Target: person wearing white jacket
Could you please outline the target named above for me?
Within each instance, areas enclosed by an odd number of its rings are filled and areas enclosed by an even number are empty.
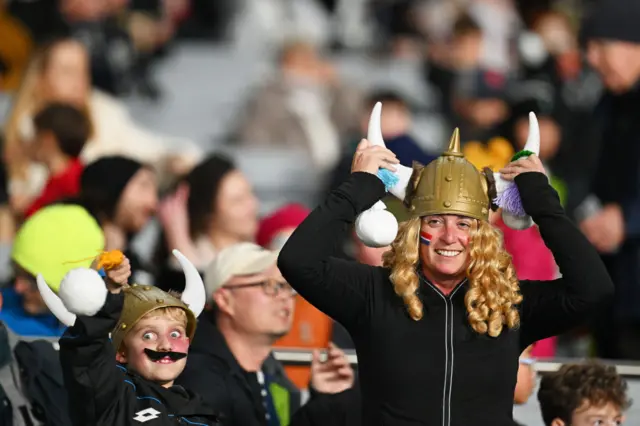
[[[46,172],[29,157],[29,144],[34,136],[32,118],[46,103],[54,100],[71,103],[87,112],[92,122],[93,133],[80,157],[86,165],[99,158],[110,155],[122,155],[156,167],[163,176],[184,173],[197,163],[201,154],[199,148],[190,141],[156,134],[137,125],[121,102],[105,93],[91,89],[89,78],[89,64],[86,50],[79,42],[68,39],[63,39],[45,46],[35,54],[23,80],[22,86],[15,96],[13,107],[5,126],[6,142],[4,148],[4,159],[9,168],[9,190],[13,209],[18,212],[32,197],[37,196],[46,178]]]

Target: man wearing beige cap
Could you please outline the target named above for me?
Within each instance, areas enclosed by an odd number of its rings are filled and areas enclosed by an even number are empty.
[[[271,354],[273,343],[288,332],[292,325],[295,293],[282,276],[276,265],[279,252],[267,250],[253,243],[240,243],[222,250],[205,271],[205,285],[207,293],[209,309],[201,315],[185,370],[176,382],[202,395],[206,401],[223,414],[225,426],[279,426],[288,424],[292,415],[301,405],[300,391],[288,380],[281,365]],[[343,391],[353,385],[353,371],[343,353],[335,347],[330,347],[327,362],[321,363],[315,358],[311,387],[319,393],[334,393]]]

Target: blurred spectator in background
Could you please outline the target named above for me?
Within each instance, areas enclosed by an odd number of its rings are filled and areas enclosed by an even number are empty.
[[[12,272],[10,256],[11,248],[15,234],[16,229],[9,203],[7,169],[6,164],[0,160],[0,283],[6,282],[10,279]],[[4,146],[4,139],[2,131],[0,131],[0,146]]]
[[[480,65],[482,69],[505,75],[515,71],[517,65],[514,59],[513,50],[521,25],[521,20],[515,7],[516,0],[474,0],[467,2],[468,12],[474,21],[478,23],[483,35],[481,48]]]
[[[89,267],[96,254],[105,249],[105,238],[96,220],[82,207],[73,205],[56,205],[43,208],[27,220],[19,230],[14,241],[11,257],[14,264],[15,277],[13,285],[2,289],[3,304],[0,313],[0,319],[16,334],[26,336],[61,336],[65,328],[48,309],[41,296],[36,283],[36,275],[41,273],[52,288],[57,289],[64,275],[71,269],[79,267]]]
[[[293,322],[288,334],[274,343],[273,347],[315,349],[327,348],[331,340],[332,326],[332,320],[310,304],[299,295],[296,295]],[[310,210],[298,204],[290,204],[282,207],[261,220],[257,235],[256,242],[261,246],[270,250],[279,251],[298,225],[306,218]],[[293,365],[285,367],[285,371],[290,380],[299,388],[304,388],[308,386],[311,374],[310,366],[299,366]]]
[[[33,49],[33,41],[27,28],[10,14],[7,7],[7,0],[0,0],[0,41],[0,79],[0,92],[16,90],[28,63],[30,55]]]
[[[12,204],[17,211],[22,211],[39,194],[47,176],[46,170],[36,165],[30,155],[28,147],[35,136],[33,118],[36,113],[50,102],[64,102],[75,106],[88,114],[91,120],[93,133],[82,152],[81,159],[86,163],[107,155],[120,155],[129,156],[157,168],[163,177],[183,173],[189,169],[200,155],[200,151],[187,141],[177,147],[178,141],[153,134],[137,126],[119,101],[100,91],[91,90],[89,75],[89,65],[86,49],[79,43],[70,39],[63,39],[44,46],[35,54],[14,101],[12,110],[5,128],[6,142],[4,148],[4,158],[8,166]]]
[[[417,7],[420,2],[413,0],[396,0],[394,1],[373,1],[374,12],[380,26],[378,30],[380,33],[376,40],[377,44],[385,47],[393,57],[404,59],[418,57],[421,52],[423,38],[421,32],[418,12]]]
[[[136,63],[136,51],[132,39],[125,29],[121,27],[115,19],[116,15],[127,5],[128,1],[114,0],[103,0],[86,2],[82,0],[61,0],[58,2],[65,29],[60,35],[69,36],[83,44],[89,54],[91,81],[96,88],[115,96],[131,92],[134,82],[134,70]]]
[[[558,371],[543,375],[538,393],[540,408],[545,426],[580,426],[603,425],[622,425],[625,420],[625,412],[631,405],[626,381],[617,372],[615,366],[607,366],[594,361],[583,364],[565,364]]]
[[[241,3],[234,0],[218,0],[214,2],[207,0],[168,0],[169,8],[178,7],[182,3],[186,3],[179,18],[184,20],[178,29],[178,37],[182,39],[204,39],[216,41],[226,41],[229,36],[229,26],[232,24]]]
[[[21,22],[28,30],[32,39],[36,45],[40,45],[48,40],[52,37],[60,36],[65,30],[65,24],[60,9],[60,2],[56,0],[36,0],[24,1],[4,0],[8,5],[8,11],[13,17]],[[97,3],[104,3],[103,0]]]
[[[637,24],[640,19],[640,3],[620,0],[610,0],[598,3],[587,20],[584,28],[588,46],[588,58],[590,63],[601,76],[608,92],[598,107],[590,124],[591,133],[597,136],[599,147],[595,173],[589,164],[584,165],[584,180],[590,184],[588,195],[584,195],[576,213],[581,229],[600,252],[616,287],[616,303],[599,318],[595,325],[599,356],[610,358],[640,359],[640,267],[638,260],[640,253],[640,108],[640,29]]]
[[[177,30],[177,25],[188,11],[189,0],[135,0],[129,1],[111,0],[110,14],[108,21],[112,22],[111,27],[125,31],[134,49],[133,63],[130,71],[132,80],[132,87],[128,90],[137,89],[139,93],[152,99],[158,99],[161,94],[161,89],[151,74],[153,64],[166,53],[166,49]],[[112,43],[111,53],[108,59],[117,65],[118,60],[117,43]],[[124,87],[118,94],[129,94]],[[117,88],[119,83],[112,78],[113,85]],[[114,72],[112,72],[113,77],[118,77]]]
[[[10,5],[10,12],[28,28],[32,37],[40,44],[54,37],[71,37],[83,43],[90,53],[91,59],[91,78],[95,87],[117,96],[131,93],[133,88],[141,88],[141,94],[155,96],[158,90],[148,76],[151,55],[173,35],[173,27],[168,19],[163,19],[164,4],[175,3],[175,0],[165,2],[156,0],[151,2],[151,14],[147,14],[138,5],[139,1],[105,0],[85,2],[77,0],[36,0],[27,2],[13,1]]]
[[[554,176],[567,181],[567,186],[581,186],[579,174],[586,164],[593,163],[598,154],[598,149],[593,144],[589,126],[583,125],[591,119],[594,109],[602,94],[603,86],[597,74],[587,62],[580,50],[577,29],[570,16],[559,10],[544,8],[531,16],[531,28],[546,52],[541,60],[535,63],[528,63],[523,59],[522,81],[518,83],[512,92],[514,103],[524,106],[528,102],[536,104],[530,108],[541,116],[554,119],[557,129],[550,129],[547,122],[540,126],[553,131],[547,135],[549,140],[555,140],[559,135],[560,141],[553,156],[547,159]],[[566,199],[568,209],[572,209],[570,200]],[[582,154],[578,158],[574,153],[578,151]]]
[[[169,253],[172,249],[179,249],[201,272],[215,257],[217,252],[239,242],[254,241],[258,227],[258,201],[249,182],[243,173],[226,157],[214,153],[196,166],[180,183],[177,190],[163,199],[159,211],[159,217],[163,227],[164,237],[156,251],[156,261],[160,269],[156,285],[166,290],[184,291],[184,278],[179,265]]]
[[[349,176],[354,152],[361,139],[368,134],[368,124],[372,110],[377,102],[382,102],[381,123],[381,131],[386,147],[396,155],[401,164],[411,168],[414,160],[425,165],[437,157],[424,151],[411,134],[413,123],[413,114],[407,101],[397,92],[390,90],[378,90],[369,94],[360,111],[359,121],[360,127],[357,135],[352,135],[348,144],[344,144],[342,156],[330,177],[329,189],[337,187]]]
[[[34,161],[45,165],[49,177],[40,195],[27,207],[24,217],[28,217],[44,206],[67,197],[76,196],[80,189],[80,177],[82,173],[83,166],[79,159],[84,145],[91,135],[91,127],[88,117],[81,111],[70,105],[54,103],[47,106],[34,117],[35,136],[32,149],[32,156]]]
[[[486,39],[482,29],[471,16],[464,14],[455,22],[452,38],[451,62],[456,75],[452,95],[452,106],[456,115],[452,117],[454,125],[458,126],[465,140],[475,140],[486,141],[492,137],[498,135],[498,127],[507,117],[509,112],[506,100],[509,85],[511,81],[508,73],[501,69],[489,69],[483,66],[482,58],[483,46]]]
[[[271,354],[273,343],[289,332],[293,319],[294,302],[292,296],[296,293],[284,281],[276,265],[278,252],[267,250],[253,243],[239,243],[222,250],[205,271],[205,283],[210,310],[201,317],[185,370],[178,382],[202,395],[206,401],[225,415],[226,424],[232,426],[287,425],[293,413],[301,406],[300,391],[287,378],[282,365]],[[323,363],[316,357],[312,366],[315,371],[310,384],[315,391],[322,393],[339,393],[353,385],[353,372],[342,352],[332,346],[327,363]]]
[[[69,200],[69,203],[76,203],[84,207],[98,222],[104,234],[106,251],[119,250],[125,253],[131,264],[131,276],[133,282],[141,284],[153,284],[151,268],[144,264],[130,246],[131,241],[149,222],[155,215],[158,202],[158,186],[156,174],[151,167],[124,157],[115,156],[102,158],[88,165],[82,173],[80,195],[74,200]]]
[[[315,46],[302,41],[294,41],[286,44],[280,54],[277,72],[252,94],[247,104],[240,113],[238,124],[232,135],[232,139],[243,146],[273,148],[280,147],[297,148],[308,152],[320,171],[335,166],[342,149],[342,142],[352,136],[358,121],[361,105],[360,93],[352,86],[342,82],[330,61],[321,57]]]

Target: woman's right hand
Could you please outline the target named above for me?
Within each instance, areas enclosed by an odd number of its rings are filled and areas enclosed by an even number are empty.
[[[171,238],[182,239],[188,239],[189,233],[188,201],[189,199],[189,186],[182,183],[174,193],[167,196],[160,204],[158,211],[158,217],[165,231]]]
[[[372,145],[367,139],[363,139],[358,145],[355,153],[353,159],[351,170],[352,173],[359,172],[366,172],[376,175],[381,167],[392,172],[396,171],[395,164],[399,164],[399,161],[394,153],[388,149],[384,147],[376,145]]]

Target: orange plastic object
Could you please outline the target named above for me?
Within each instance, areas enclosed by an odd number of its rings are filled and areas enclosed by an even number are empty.
[[[326,349],[331,339],[332,329],[332,320],[313,306],[299,295],[296,295],[294,321],[291,331],[285,336],[276,342],[274,346],[278,348],[305,349]],[[299,388],[303,389],[309,386],[311,372],[309,366],[286,366],[285,371],[290,380]]]

